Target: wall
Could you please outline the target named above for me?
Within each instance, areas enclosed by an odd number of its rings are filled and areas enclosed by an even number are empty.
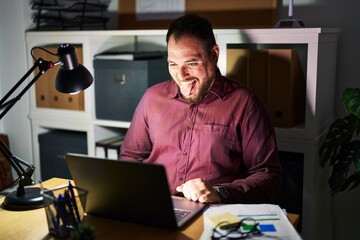
[[[336,92],[335,95],[336,98],[335,111],[338,117],[344,116],[345,112],[342,105],[341,98],[341,93],[345,87],[360,87],[360,63],[358,59],[360,55],[360,22],[358,18],[358,9],[360,9],[360,2],[356,0],[343,1],[331,0],[313,0],[313,3],[299,4],[305,0],[295,0],[294,4],[300,3],[294,7],[294,18],[303,20],[308,27],[318,27],[341,28],[340,41],[338,47]],[[333,219],[334,227],[333,234],[335,240],[348,239],[360,239],[360,234],[357,228],[360,224],[360,204],[360,187],[349,192],[339,193],[333,197]],[[287,17],[287,5],[279,12],[280,16]]]
[[[335,0],[295,0],[294,17],[303,20],[308,27],[336,27],[342,30],[339,46],[338,58],[336,97],[336,103],[334,107],[338,116],[344,115],[340,97],[341,91],[346,87],[360,87],[360,83],[359,79],[360,73],[360,63],[357,58],[360,56],[360,22],[357,18],[360,7],[360,2],[357,0],[339,1]],[[27,70],[25,54],[24,30],[31,24],[29,1],[19,0],[0,0],[0,86],[1,96],[3,96]],[[32,155],[30,139],[30,124],[27,117],[29,112],[28,105],[28,97],[27,93],[4,118],[0,123],[0,130],[9,134],[12,152],[17,156],[29,162],[32,162]],[[335,240],[348,239],[360,239],[360,233],[354,229],[360,225],[360,218],[358,214],[360,211],[360,189],[351,192],[338,194],[333,198],[334,210],[333,209],[335,228],[333,232]],[[279,18],[283,18],[287,16],[287,0],[283,1],[280,5],[285,5],[279,9]],[[117,1],[113,0],[109,9],[113,9],[117,7]]]
[[[24,74],[27,70],[25,54],[25,35],[24,30],[28,25],[30,16],[24,7],[24,1],[18,0],[13,1],[5,0],[0,0],[0,74],[0,83],[1,97],[3,97]],[[32,153],[30,140],[31,138],[30,124],[28,119],[29,109],[28,94],[25,94],[19,102],[5,115],[1,121],[1,131],[9,135],[10,139],[10,148],[14,155],[29,162],[32,162]]]
[[[360,22],[358,18],[358,9],[360,9],[360,2],[355,0],[342,1],[334,0],[296,0],[294,2],[295,6],[293,11],[295,18],[303,20],[307,27],[312,27],[339,28],[341,31],[338,53],[337,83],[335,96],[337,97],[336,102],[335,109],[337,116],[343,116],[344,112],[340,96],[342,91],[346,87],[360,87],[360,83],[359,79],[360,73],[359,62],[357,57],[360,53],[360,47],[358,43],[360,42]],[[287,3],[279,12],[280,17],[285,18],[288,12]]]

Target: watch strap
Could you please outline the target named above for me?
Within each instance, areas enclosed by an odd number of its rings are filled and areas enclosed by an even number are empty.
[[[218,193],[221,199],[222,203],[229,203],[229,197],[227,192],[225,188],[226,187],[224,187],[220,185],[215,185],[214,188]]]

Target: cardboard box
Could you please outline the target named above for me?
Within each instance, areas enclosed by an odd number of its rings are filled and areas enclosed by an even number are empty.
[[[214,28],[261,28],[272,27],[276,24],[278,0],[193,0],[185,0],[185,14],[195,13],[210,20]],[[136,0],[118,0],[118,29],[167,29],[172,21],[174,19],[160,20],[139,20],[139,19],[136,13]]]

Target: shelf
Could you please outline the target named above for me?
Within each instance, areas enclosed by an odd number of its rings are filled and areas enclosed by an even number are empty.
[[[299,139],[313,141],[327,129],[333,118],[333,98],[335,82],[335,75],[327,69],[335,69],[336,61],[336,48],[339,30],[335,29],[307,28],[299,29],[218,29],[214,31],[220,48],[220,55],[218,65],[222,73],[226,73],[227,62],[225,53],[229,46],[234,45],[240,45],[249,46],[249,45],[281,47],[288,47],[292,44],[302,49],[304,57],[302,64],[306,72],[306,96],[307,98],[304,124],[290,128],[276,128],[277,136],[281,138]],[[93,56],[98,53],[102,52],[117,46],[123,46],[128,50],[138,49],[143,50],[166,49],[165,35],[167,34],[165,30],[123,30],[119,31],[76,31],[68,32],[64,31],[54,32],[27,32],[27,38],[28,44],[33,46],[38,44],[42,45],[52,43],[70,42],[82,44],[84,57],[84,65],[94,74],[93,61]],[[94,89],[89,89],[85,94],[85,104],[90,103],[91,105],[85,111],[92,116],[93,124],[103,124],[106,126],[123,127],[129,125],[115,121],[101,121],[96,119],[93,99]],[[320,60],[323,67],[317,68]],[[31,108],[36,112],[40,110],[35,108]]]
[[[327,187],[328,172],[320,167],[318,156],[319,143],[334,117],[334,98],[336,77],[337,43],[340,31],[336,29],[316,28],[274,29],[215,29],[215,36],[220,49],[218,67],[224,75],[227,71],[227,49],[234,45],[243,46],[300,48],[303,56],[301,63],[304,70],[306,83],[305,88],[305,98],[306,96],[304,122],[289,128],[275,128],[279,150],[283,152],[298,153],[303,157],[303,167],[302,232],[304,239],[328,239],[327,232],[318,230],[323,226],[329,226],[331,222],[330,209],[331,202]],[[68,42],[81,45],[83,52],[83,64],[94,76],[94,69],[93,60],[95,55],[119,46],[128,51],[166,50],[166,30],[121,30],[117,31],[64,31],[26,32],[27,52],[34,46],[43,46]],[[30,118],[32,126],[35,178],[40,180],[39,147],[37,141],[37,135],[49,129],[61,129],[87,132],[88,155],[95,155],[95,142],[115,135],[126,130],[130,126],[129,122],[96,119],[95,98],[95,90],[92,86],[84,92],[84,111],[77,111],[37,108],[35,102],[35,91],[30,89]],[[30,67],[32,60],[28,55],[28,62]]]

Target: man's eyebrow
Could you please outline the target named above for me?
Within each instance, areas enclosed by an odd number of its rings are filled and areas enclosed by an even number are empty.
[[[197,58],[193,58],[185,61],[186,62],[196,62],[201,60]]]
[[[194,58],[192,59],[187,60],[183,63],[195,62],[199,62],[201,60],[199,59]],[[176,61],[169,59],[168,60],[167,59],[168,63],[173,63],[177,64]]]

